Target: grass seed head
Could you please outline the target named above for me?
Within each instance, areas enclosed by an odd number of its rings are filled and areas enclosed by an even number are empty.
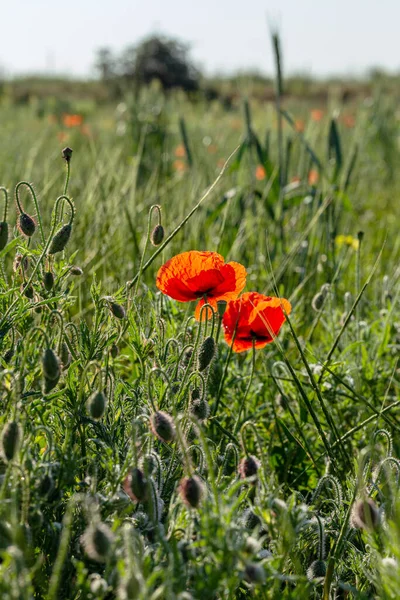
[[[60,363],[59,359],[53,350],[49,348],[47,348],[44,353],[42,359],[42,364],[44,377],[49,380],[57,382],[60,376],[61,372],[60,367]]]
[[[135,502],[144,502],[148,499],[149,493],[149,484],[142,470],[136,467],[134,467],[130,472],[125,479],[123,484],[123,488],[127,495]]]
[[[216,348],[216,344],[214,339],[212,336],[208,336],[202,343],[199,350],[198,357],[198,370],[203,371],[209,366],[213,359],[215,355]]]
[[[259,462],[255,457],[250,455],[242,459],[239,464],[238,469],[241,478],[245,479],[246,478],[256,476],[259,468]]]
[[[23,212],[19,215],[18,220],[18,227],[19,229],[25,236],[30,237],[35,233],[36,225],[34,219],[26,213],[24,212]]]
[[[379,509],[372,498],[359,499],[355,502],[352,509],[350,520],[352,526],[357,529],[363,529],[369,531],[375,530],[379,524],[380,518],[380,514]]]
[[[166,413],[162,411],[157,411],[151,415],[150,422],[151,429],[156,436],[162,441],[169,442],[173,440],[175,436],[175,427],[171,416]]]
[[[18,451],[20,443],[21,435],[20,427],[18,423],[14,421],[7,423],[3,430],[2,435],[1,441],[2,451],[3,455],[8,462],[14,458]]]
[[[194,475],[191,477],[184,477],[181,481],[179,485],[179,494],[183,502],[188,506],[194,508],[198,508],[204,494],[204,486],[202,482],[198,476]]]
[[[87,409],[89,414],[92,419],[97,420],[101,419],[105,412],[107,405],[107,399],[105,395],[102,391],[94,391],[89,397],[87,403]]]
[[[0,223],[0,251],[4,249],[7,244],[8,240],[8,223],[4,221]]]
[[[157,246],[161,244],[164,238],[164,229],[161,224],[157,224],[151,233],[150,240],[153,246]]]
[[[59,229],[55,234],[51,242],[48,252],[49,255],[53,255],[64,250],[70,238],[72,230],[71,224],[66,224]]]
[[[85,551],[89,558],[97,562],[105,562],[110,553],[112,545],[114,541],[114,535],[109,527],[103,523],[97,523],[89,526],[86,530],[81,539],[81,541]]]
[[[326,562],[322,560],[316,560],[311,563],[311,564],[307,570],[307,578],[311,581],[317,579],[321,580],[321,579],[325,578],[327,568],[326,566]]]

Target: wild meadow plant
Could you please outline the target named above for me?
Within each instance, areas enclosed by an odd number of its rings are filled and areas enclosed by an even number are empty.
[[[67,147],[61,152],[66,174],[59,176],[59,163],[39,156],[51,141],[40,138],[24,165],[37,186],[16,177],[20,167],[5,161],[0,176],[16,183],[14,213],[7,187],[0,188],[4,209],[0,226],[0,449],[0,589],[2,598],[90,599],[289,598],[397,598],[400,587],[398,416],[398,365],[399,338],[397,246],[388,223],[388,240],[381,250],[378,220],[360,223],[352,207],[369,185],[376,186],[375,175],[362,169],[383,163],[372,132],[363,152],[341,135],[338,120],[319,113],[300,126],[285,108],[279,65],[276,121],[263,140],[249,102],[244,105],[244,135],[230,137],[225,147],[237,148],[215,178],[217,154],[200,152],[186,117],[171,133],[166,125],[168,115],[183,112],[179,96],[141,121],[130,106],[124,113],[127,127],[118,147],[86,139],[85,152]],[[135,140],[134,161],[127,159],[126,150]],[[382,123],[372,111],[370,122]]]

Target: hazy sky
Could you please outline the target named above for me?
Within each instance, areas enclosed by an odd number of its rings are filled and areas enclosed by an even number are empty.
[[[399,35],[400,17],[400,0],[0,0],[1,33],[0,38],[0,66],[9,73],[56,71],[78,75],[92,74],[95,49],[106,45],[116,52],[154,31],[166,33],[191,42],[193,60],[208,73],[229,72],[237,69],[253,67],[265,72],[272,72],[272,57],[269,36],[269,23],[277,25],[281,33],[284,52],[284,67],[286,71],[306,71],[316,75],[333,74],[356,74],[369,67],[378,65],[394,70],[400,69]]]

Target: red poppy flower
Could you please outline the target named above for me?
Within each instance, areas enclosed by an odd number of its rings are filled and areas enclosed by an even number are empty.
[[[246,283],[246,269],[240,264],[235,262],[225,263],[222,256],[214,252],[189,251],[177,255],[172,258],[159,269],[156,282],[157,287],[165,294],[172,298],[181,302],[186,302],[201,299],[196,308],[195,316],[198,321],[200,317],[200,310],[206,301],[216,309],[218,299],[227,301],[237,298]],[[205,315],[203,310],[203,319]]]
[[[228,302],[223,318],[223,325],[225,333],[225,339],[230,346],[234,337],[232,349],[236,352],[242,352],[252,348],[254,339],[255,348],[262,348],[272,341],[276,336],[285,320],[284,310],[289,315],[291,311],[291,305],[288,300],[281,298],[265,296],[256,292],[249,292],[243,294],[240,298]]]

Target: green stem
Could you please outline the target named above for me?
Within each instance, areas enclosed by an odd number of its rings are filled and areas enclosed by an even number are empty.
[[[255,370],[255,362],[256,358],[255,345],[255,338],[253,338],[252,343],[252,363],[250,377],[244,396],[243,396],[239,411],[236,422],[233,432],[236,434],[239,428],[240,424],[240,419],[250,388],[252,383]]]
[[[15,191],[15,197],[17,206],[20,213],[24,212],[22,205],[19,198],[19,189],[23,184],[28,188],[31,194],[33,202],[35,206],[39,227],[43,244],[45,244],[45,237],[43,227],[41,214],[38,201],[34,190],[32,185],[26,181],[22,181],[17,184]]]

